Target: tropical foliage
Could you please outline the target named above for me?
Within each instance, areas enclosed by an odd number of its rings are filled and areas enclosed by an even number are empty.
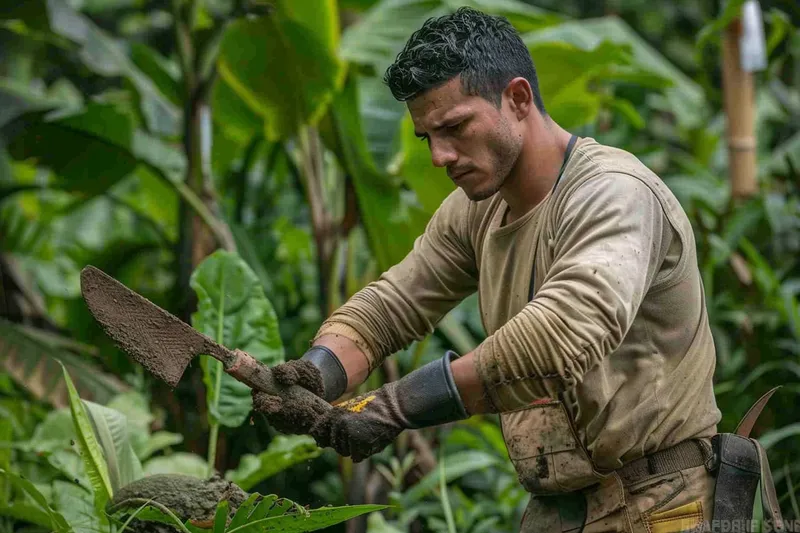
[[[122,486],[148,475],[178,473],[205,479],[215,473],[255,495],[226,522],[223,506],[213,528],[297,531],[279,520],[321,527],[323,519],[349,531],[515,531],[527,500],[511,466],[495,418],[480,416],[462,424],[407,434],[378,456],[357,465],[318,448],[307,438],[281,436],[251,412],[249,392],[208,358],[190,368],[174,391],[152,378],[114,346],[90,315],[80,295],[79,271],[92,263],[226,346],[242,348],[270,365],[300,356],[323,317],[406,253],[452,185],[414,136],[405,106],[394,101],[380,77],[408,36],[427,18],[467,5],[505,16],[520,30],[537,66],[549,114],[570,130],[632,151],[660,175],[681,200],[693,223],[718,355],[716,394],[723,417],[720,430],[730,432],[755,399],[780,384],[754,432],[767,449],[785,515],[800,517],[794,484],[800,477],[796,406],[800,387],[800,170],[800,14],[792,2],[762,1],[768,65],[756,74],[759,193],[743,200],[731,196],[719,58],[721,31],[743,2],[728,2],[725,9],[690,3],[481,0],[171,0],[28,0],[0,9],[0,443],[0,529],[117,530],[131,517],[108,514],[105,505]],[[448,347],[464,354],[484,338],[474,297],[449,314],[430,337],[395,355],[364,387],[374,387],[431,360]],[[195,529],[142,502],[139,516]]]

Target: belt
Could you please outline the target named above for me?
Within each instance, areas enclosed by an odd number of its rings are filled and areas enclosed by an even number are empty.
[[[657,451],[632,461],[617,470],[623,484],[628,485],[642,481],[649,478],[703,465],[709,461],[713,455],[711,444],[706,440],[699,440],[693,439],[681,442],[669,448]]]

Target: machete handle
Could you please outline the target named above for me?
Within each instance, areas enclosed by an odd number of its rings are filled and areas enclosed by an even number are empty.
[[[304,396],[308,397],[318,411],[326,410],[332,407],[329,403],[312,392],[298,385],[286,387],[276,381],[269,367],[242,350],[237,349],[232,351],[233,360],[225,370],[230,375],[252,388],[271,395],[280,395],[280,390],[295,389]]]
[[[232,360],[228,365],[224,365],[225,372],[254,389],[258,390],[271,395],[277,395],[281,387],[275,380],[269,367],[265,365],[242,350],[237,349],[232,351]]]

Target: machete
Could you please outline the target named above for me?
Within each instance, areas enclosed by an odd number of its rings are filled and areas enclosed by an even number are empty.
[[[106,333],[122,349],[151,373],[174,388],[180,380],[189,363],[197,356],[203,354],[213,357],[222,362],[225,372],[252,388],[271,394],[276,394],[285,388],[275,382],[269,367],[240,350],[231,350],[221,345],[97,268],[90,265],[81,270],[81,293],[90,311]],[[298,386],[293,386],[315,406],[323,410],[330,407],[323,399]]]

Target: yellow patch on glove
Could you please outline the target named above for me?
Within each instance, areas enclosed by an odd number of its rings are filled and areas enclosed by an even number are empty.
[[[371,395],[363,398],[356,398],[337,404],[337,407],[341,407],[351,412],[360,413],[367,405],[373,401],[376,397],[375,395]]]

